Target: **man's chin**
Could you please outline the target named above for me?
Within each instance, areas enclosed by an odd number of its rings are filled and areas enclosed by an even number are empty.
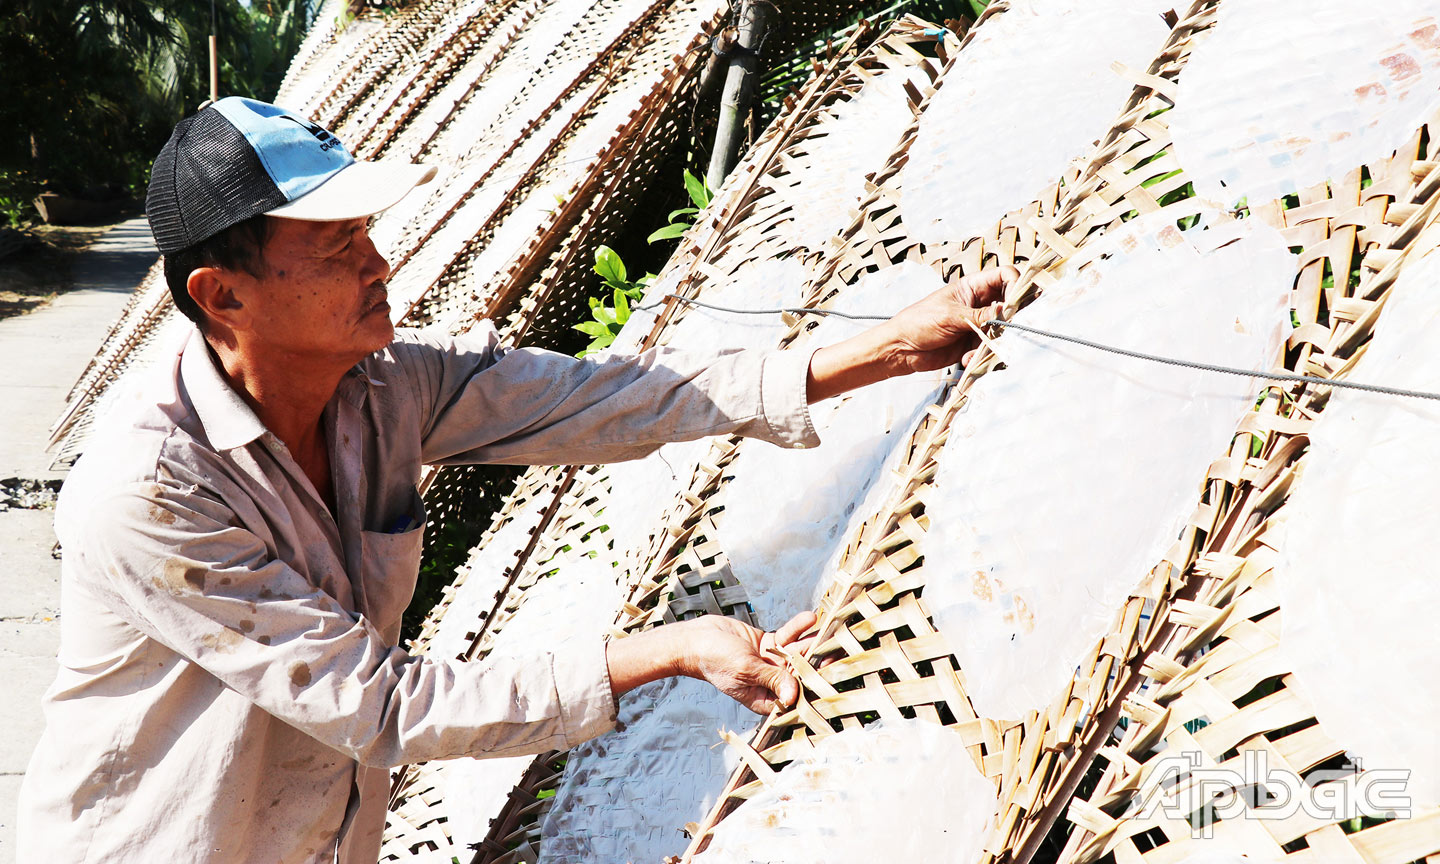
[[[390,318],[388,304],[382,304],[375,310],[368,314],[363,322],[362,331],[366,337],[367,354],[379,350],[389,345],[393,341],[395,333],[395,327]]]

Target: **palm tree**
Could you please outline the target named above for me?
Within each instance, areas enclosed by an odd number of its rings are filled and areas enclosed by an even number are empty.
[[[73,191],[104,184],[123,187],[133,193],[143,189],[150,162],[176,121],[194,110],[208,92],[208,39],[213,14],[219,29],[222,91],[265,98],[273,95],[318,3],[313,0],[257,0],[249,7],[236,0],[154,0],[10,0],[0,19],[0,79],[7,95],[0,103],[0,126],[8,131],[0,139],[0,197],[40,185]]]

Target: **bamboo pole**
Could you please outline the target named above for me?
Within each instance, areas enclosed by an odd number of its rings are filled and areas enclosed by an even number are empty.
[[[217,36],[218,30],[215,0],[211,0],[211,32],[208,37],[209,59],[209,101],[213,103],[218,100],[218,41]]]
[[[208,37],[209,49],[209,98],[211,102],[218,101],[218,60],[217,37],[213,33]]]
[[[759,65],[758,49],[764,38],[766,23],[766,0],[743,0],[738,15],[738,42],[730,58],[722,99],[715,143],[705,178],[711,189],[717,189],[737,163],[745,119],[749,114],[750,105],[753,100]]]

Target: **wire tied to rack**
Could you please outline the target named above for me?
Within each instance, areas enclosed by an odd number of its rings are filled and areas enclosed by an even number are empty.
[[[1010,329],[1113,354],[1160,364],[1263,380],[1339,388],[1400,397],[1440,401],[1440,393],[1407,389],[1383,385],[1274,371],[1265,372],[1169,357],[1141,352],[999,319],[992,319],[983,325],[984,329],[995,331]],[[887,321],[893,316],[886,315],[845,313],[837,310],[801,307],[786,307],[770,309],[745,309],[722,306],[667,293],[661,301],[635,307],[636,311],[650,311],[663,306],[666,299],[710,310],[733,314],[758,315],[782,314],[827,316],[859,321]]]

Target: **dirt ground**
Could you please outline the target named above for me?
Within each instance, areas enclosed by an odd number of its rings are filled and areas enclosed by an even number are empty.
[[[24,314],[44,305],[58,295],[73,288],[72,271],[74,261],[78,253],[93,243],[113,225],[108,224],[71,226],[34,225],[24,231],[34,239],[0,259],[0,320]],[[128,216],[116,216],[115,223],[121,221]]]

